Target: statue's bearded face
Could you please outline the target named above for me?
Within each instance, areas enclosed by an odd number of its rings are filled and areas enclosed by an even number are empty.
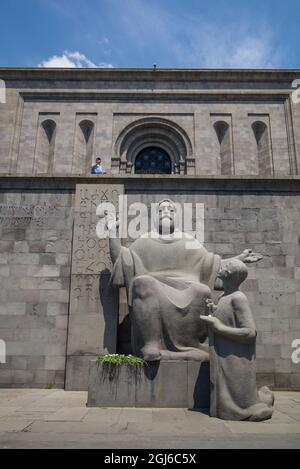
[[[167,235],[173,233],[175,228],[175,219],[176,213],[175,208],[170,202],[166,201],[162,202],[159,206],[158,212],[159,220],[159,232],[162,234]]]

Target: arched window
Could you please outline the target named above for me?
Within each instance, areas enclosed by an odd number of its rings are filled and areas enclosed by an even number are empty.
[[[192,143],[186,131],[174,122],[168,119],[157,116],[152,116],[135,120],[126,126],[119,134],[113,147],[112,161],[111,168],[113,173],[132,173],[136,169],[139,172],[143,171],[150,172],[174,173],[185,174],[187,173],[192,174],[195,170],[195,162]],[[159,158],[156,163],[152,160],[152,166],[148,167],[146,161],[142,162],[142,157],[137,158],[142,150],[155,147],[157,153],[164,151],[168,156],[161,159],[167,162],[165,166],[160,167]],[[135,161],[137,164],[137,168],[135,168]]]
[[[166,151],[158,147],[147,147],[142,150],[137,156],[135,160],[135,174],[171,174],[172,170],[172,165],[171,160],[169,156]]]
[[[217,136],[220,147],[219,149],[220,151],[219,156],[220,154],[220,171],[221,175],[233,175],[232,152],[232,148],[230,134],[230,126],[225,121],[219,121],[214,124],[214,128]]]
[[[259,175],[265,175],[265,176],[273,174],[273,169],[271,153],[271,148],[268,128],[266,124],[260,121],[257,121],[252,124],[252,128],[254,135],[256,144],[258,164],[258,169]]]
[[[38,135],[37,147],[36,152],[34,169],[34,173],[39,174],[52,173],[53,169],[54,155],[55,149],[56,127],[57,127],[55,121],[48,119],[40,124]]]
[[[75,159],[73,165],[73,173],[86,173],[90,167],[92,163],[93,158],[94,140],[94,123],[89,120],[84,120],[79,123],[76,133],[75,150]]]

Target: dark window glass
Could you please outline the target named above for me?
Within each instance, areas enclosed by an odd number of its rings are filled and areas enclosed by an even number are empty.
[[[171,174],[172,165],[171,160],[167,153],[162,149],[158,147],[149,147],[144,149],[140,152],[136,158],[135,163],[135,173],[140,174]]]

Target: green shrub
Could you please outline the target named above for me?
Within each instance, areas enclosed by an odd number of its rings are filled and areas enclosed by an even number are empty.
[[[108,355],[101,355],[97,357],[96,361],[99,363],[109,364],[114,365],[120,365],[125,364],[133,366],[142,366],[146,364],[145,360],[141,358],[135,356],[129,355],[110,354]]]

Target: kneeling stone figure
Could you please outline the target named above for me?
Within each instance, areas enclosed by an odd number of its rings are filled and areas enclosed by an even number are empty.
[[[246,265],[238,259],[232,259],[220,270],[218,277],[223,280],[224,292],[217,305],[213,304],[211,300],[207,300],[210,316],[199,316],[208,325],[209,333],[210,358],[211,401],[210,416],[226,420],[239,420],[260,421],[270,419],[273,413],[274,395],[266,386],[257,391],[255,359],[256,339],[257,331],[247,297],[239,289],[240,284],[247,278],[248,274]]]

